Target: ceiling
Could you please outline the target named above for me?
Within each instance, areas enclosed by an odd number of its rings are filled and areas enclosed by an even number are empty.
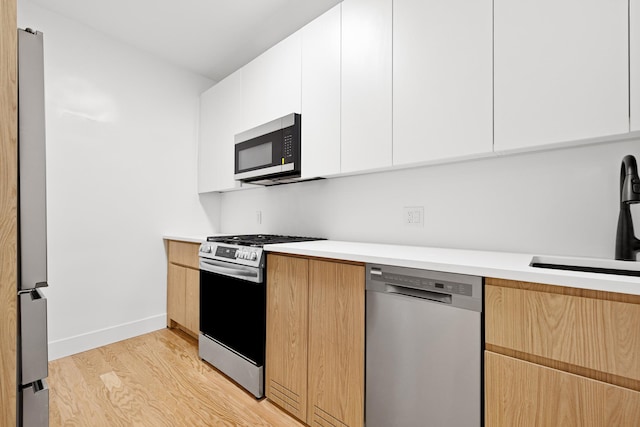
[[[37,5],[75,20],[117,39],[215,81],[219,81],[341,1],[336,0],[100,0],[29,0]]]

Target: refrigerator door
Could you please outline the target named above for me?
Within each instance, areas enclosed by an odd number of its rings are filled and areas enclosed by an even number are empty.
[[[25,385],[44,378],[48,376],[47,308],[47,300],[39,289],[35,289],[31,291],[19,294],[21,330],[20,339],[21,361],[21,384]]]
[[[20,397],[22,408],[22,427],[48,427],[49,423],[49,389],[46,380],[41,380],[29,385],[20,391]]]
[[[45,128],[43,33],[18,30],[18,83],[19,87],[18,96],[19,146],[18,150],[19,162],[19,245],[20,271],[19,290],[26,290],[47,285],[46,217]]]

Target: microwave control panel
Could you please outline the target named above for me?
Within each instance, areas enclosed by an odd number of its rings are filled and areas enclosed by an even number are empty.
[[[293,146],[293,127],[288,128],[284,129],[282,153],[282,163],[288,163],[288,160],[294,157]]]

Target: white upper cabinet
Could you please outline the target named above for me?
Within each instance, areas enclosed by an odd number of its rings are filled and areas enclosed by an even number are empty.
[[[244,131],[291,113],[300,113],[301,109],[301,47],[300,32],[296,32],[267,51],[242,68],[242,104],[243,108],[242,127],[241,131]]]
[[[625,133],[629,131],[628,0],[494,0],[495,34],[494,68],[495,100],[495,132],[494,147],[496,151],[525,149],[538,146]]]
[[[199,193],[215,191],[222,191],[236,188],[238,185],[234,179],[234,136],[241,131],[242,96],[241,73],[237,71],[215,85],[200,96],[200,125],[198,155],[198,189]]]
[[[392,162],[392,0],[343,0],[342,5],[342,40],[341,149],[341,172],[345,173],[391,166]]]
[[[631,116],[631,131],[640,131],[640,0],[630,0],[630,62],[630,74],[631,106],[630,110]]]
[[[399,165],[467,157],[491,153],[493,148],[492,25],[492,0],[393,0],[393,165]]]
[[[340,173],[340,70],[341,48],[341,5],[339,4],[301,29],[302,45],[302,172],[302,178],[312,178]]]

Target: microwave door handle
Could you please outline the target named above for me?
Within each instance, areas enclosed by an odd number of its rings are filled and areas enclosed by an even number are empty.
[[[245,172],[239,172],[234,175],[234,179],[239,180],[265,176],[266,175],[274,174],[291,170],[295,167],[293,163],[289,163],[284,165],[279,165],[267,167]]]
[[[210,272],[224,275],[234,277],[242,278],[248,280],[254,279],[255,282],[258,278],[258,273],[257,269],[252,269],[248,268],[246,269],[234,267],[235,268],[229,267],[223,263],[218,262],[209,260],[204,260],[200,259],[200,268],[206,271]]]

